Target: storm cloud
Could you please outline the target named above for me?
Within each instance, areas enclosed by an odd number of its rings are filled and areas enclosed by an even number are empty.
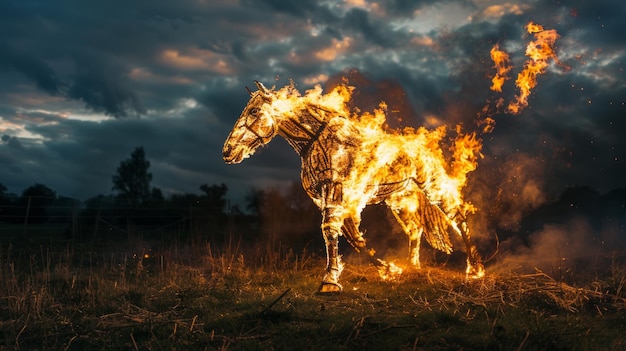
[[[196,192],[201,184],[226,183],[235,202],[240,201],[249,187],[282,186],[298,180],[299,159],[285,142],[276,140],[242,165],[226,166],[221,159],[221,145],[249,97],[244,87],[254,85],[254,80],[279,87],[293,81],[301,92],[317,84],[328,87],[346,77],[358,88],[354,103],[368,109],[384,99],[390,106],[392,124],[431,127],[462,122],[467,129],[475,128],[476,116],[485,105],[502,98],[509,102],[517,92],[513,83],[526,58],[523,47],[532,39],[523,28],[531,20],[560,33],[556,48],[561,63],[552,65],[532,94],[529,107],[521,115],[495,114],[496,129],[484,138],[484,157],[471,177],[468,192],[475,203],[499,203],[497,226],[514,228],[522,212],[530,211],[572,185],[589,185],[604,193],[624,186],[626,91],[623,67],[625,51],[623,36],[626,5],[610,1],[557,3],[488,1],[278,1],[169,1],[131,2],[119,0],[93,3],[75,0],[23,0],[0,2],[0,162],[0,181],[15,193],[35,183],[44,183],[61,194],[85,199],[111,190],[111,176],[117,165],[137,146],[143,146],[152,165],[153,185],[167,193]],[[496,42],[511,55],[514,70],[501,95],[488,90],[494,70],[488,51]]]

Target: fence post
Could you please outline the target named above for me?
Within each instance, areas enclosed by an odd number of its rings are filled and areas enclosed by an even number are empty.
[[[78,223],[78,211],[79,203],[77,199],[74,199],[73,203],[72,216],[72,240],[74,244],[77,240],[76,236],[77,232],[76,234]],[[82,241],[82,238],[78,238],[78,241]]]
[[[98,209],[95,221],[94,232],[93,231],[92,244],[94,244],[95,243],[98,232],[100,219],[100,213],[101,209],[100,204],[101,206],[100,202],[98,205]]]
[[[24,222],[23,235],[26,235],[26,230],[27,228],[29,215],[31,202],[31,195],[30,197],[29,195],[28,200],[26,211]]]

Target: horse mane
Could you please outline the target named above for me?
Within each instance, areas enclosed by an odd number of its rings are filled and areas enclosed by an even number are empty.
[[[275,107],[287,102],[285,105],[291,107],[288,109],[283,109],[280,114],[288,116],[287,118],[296,116],[300,112],[304,110],[317,110],[316,115],[324,119],[324,122],[329,122],[333,119],[340,118],[348,121],[356,127],[363,126],[380,128],[389,133],[386,123],[386,104],[382,101],[374,112],[362,111],[357,108],[350,109],[349,105],[352,93],[356,87],[345,85],[338,85],[325,93],[319,84],[301,94],[292,80],[290,83],[277,90],[273,86],[270,91],[278,102],[271,104]]]

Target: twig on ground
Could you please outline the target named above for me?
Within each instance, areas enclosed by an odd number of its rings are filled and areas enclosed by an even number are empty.
[[[286,289],[281,295],[268,306],[260,312],[260,315],[262,315],[266,313],[289,292],[291,291],[291,288]]]

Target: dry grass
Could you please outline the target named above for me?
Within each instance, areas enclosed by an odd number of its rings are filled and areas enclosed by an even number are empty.
[[[578,287],[559,281],[542,272],[530,274],[489,274],[483,279],[467,281],[461,272],[432,268],[408,271],[392,282],[381,281],[375,268],[350,259],[342,277],[345,291],[339,295],[327,296],[315,294],[322,275],[324,258],[306,252],[294,253],[276,243],[260,248],[244,248],[232,241],[216,249],[213,245],[205,244],[182,248],[169,248],[157,252],[138,247],[120,249],[64,246],[59,248],[34,247],[18,249],[9,245],[0,246],[0,349],[233,349],[382,349],[582,349],[613,349],[626,347],[622,330],[626,326],[624,286],[626,267],[616,265],[605,275]]]

